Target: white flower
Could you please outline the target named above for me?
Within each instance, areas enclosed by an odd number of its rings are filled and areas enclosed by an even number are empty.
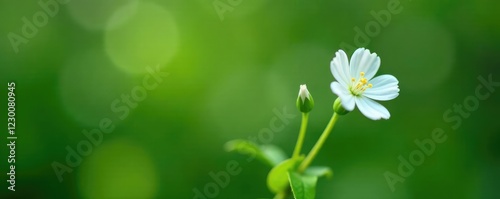
[[[310,94],[307,88],[306,84],[301,84],[303,85],[300,85],[299,95],[302,101],[302,103],[304,103],[306,98],[308,98],[310,100],[309,98]]]
[[[380,63],[380,59],[376,53],[371,53],[368,49],[360,48],[354,52],[349,63],[347,56],[343,50],[337,51],[330,65],[332,74],[336,80],[330,84],[333,92],[340,97],[342,105],[347,111],[352,111],[357,105],[362,114],[373,120],[387,119],[391,116],[389,112],[384,106],[373,100],[385,101],[395,99],[399,94],[398,80],[393,75],[383,75],[373,78],[379,69]]]

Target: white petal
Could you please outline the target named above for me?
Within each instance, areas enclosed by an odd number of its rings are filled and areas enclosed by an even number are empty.
[[[355,99],[354,99],[355,97],[351,95],[346,95],[341,97],[341,103],[345,110],[346,109],[348,111],[352,111],[355,107]]]
[[[390,75],[381,75],[369,81],[373,86],[372,88],[369,88],[362,94],[372,99],[384,101],[391,100],[395,98],[399,95],[400,90],[398,86],[398,81],[394,76]]]
[[[306,84],[302,84],[301,86],[300,84],[299,95],[301,98],[302,102],[305,102],[306,97],[307,98],[309,99],[310,94],[307,88]]]
[[[354,53],[350,61],[350,73],[351,77],[358,79],[360,78],[360,73],[363,72],[365,73],[364,77],[369,80],[370,79],[375,75],[378,70],[380,66],[380,59],[377,55],[376,53],[370,53],[369,49],[359,48]]]
[[[371,99],[382,101],[386,101],[394,99],[399,96],[398,90],[391,90],[390,92],[378,94],[362,94],[365,96]]]
[[[355,100],[357,105],[359,109],[362,113],[364,115],[370,119],[374,120],[378,120],[382,118],[384,119],[388,119],[390,118],[390,114],[388,110],[385,107],[378,103],[368,98],[364,97],[356,97]]]
[[[350,81],[349,63],[348,58],[344,51],[340,50],[335,53],[335,57],[332,60],[330,66],[331,71],[335,79],[343,86],[347,88]]]
[[[336,94],[336,95],[340,97],[342,105],[346,110],[351,111],[353,110],[355,106],[355,102],[354,97],[346,88],[340,85],[340,83],[336,82],[332,82],[331,85],[332,92]]]
[[[338,82],[335,81],[331,83],[331,86],[332,92],[339,96],[343,95],[347,95],[349,91]]]
[[[388,74],[384,75],[381,75],[376,77],[369,81],[369,83],[373,84],[374,88],[375,86],[380,87],[384,86],[385,87],[390,86],[394,86],[398,84],[399,82],[393,75],[389,75]]]

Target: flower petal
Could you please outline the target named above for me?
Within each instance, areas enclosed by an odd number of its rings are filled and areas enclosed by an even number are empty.
[[[331,83],[331,86],[332,92],[339,96],[341,100],[342,105],[346,110],[351,111],[353,110],[355,106],[355,102],[354,97],[348,90],[339,83],[334,81],[334,82]]]
[[[363,94],[363,95],[372,99],[384,101],[391,100],[395,98],[399,95],[400,90],[398,86],[398,81],[394,76],[390,75],[381,75],[369,81],[373,86],[373,87],[366,90]]]
[[[380,66],[380,59],[377,55],[376,53],[369,53],[371,52],[367,49],[363,48],[358,48],[354,53],[350,61],[350,73],[351,77],[358,79],[360,78],[360,73],[363,72],[365,73],[364,77],[369,80],[374,77]]]
[[[369,118],[370,119],[374,120],[378,120],[382,118],[384,119],[388,119],[390,118],[390,114],[388,110],[385,107],[378,103],[366,97],[356,97],[355,100],[358,107],[362,114]]]
[[[335,57],[332,60],[330,66],[331,71],[334,77],[340,84],[346,88],[347,88],[350,82],[349,67],[349,63],[348,58],[344,51],[340,50],[335,53]]]
[[[348,111],[352,111],[355,107],[355,99],[354,99],[355,97],[351,95],[348,95],[341,97],[341,103],[345,110],[346,109]]]

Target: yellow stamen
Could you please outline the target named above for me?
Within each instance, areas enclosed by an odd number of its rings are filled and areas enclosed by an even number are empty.
[[[367,79],[365,78],[361,78],[360,81],[363,85],[367,83]]]
[[[353,83],[351,87],[350,88],[352,94],[357,95],[361,95],[366,89],[374,87],[373,86],[373,85],[368,83],[368,79],[364,77],[365,73],[366,72],[360,72],[360,77],[358,80],[355,78],[351,78],[351,80]]]

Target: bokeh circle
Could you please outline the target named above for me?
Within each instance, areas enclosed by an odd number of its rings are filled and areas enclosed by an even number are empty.
[[[124,140],[117,140],[100,145],[94,147],[94,152],[86,159],[82,165],[78,175],[79,189],[84,199],[98,199],[121,198],[148,199],[154,198],[157,193],[157,174],[153,162],[148,154],[143,148]]]
[[[134,13],[127,21],[123,22],[123,15],[131,9],[125,6],[117,10],[113,16],[108,20],[108,27],[105,33],[105,48],[107,53],[111,59],[120,69],[133,74],[147,72],[146,68],[159,65],[163,66],[169,62],[176,53],[179,41],[179,36],[177,26],[172,16],[167,10],[160,6],[152,3],[139,3]],[[121,25],[116,26],[117,23],[121,23]]]

